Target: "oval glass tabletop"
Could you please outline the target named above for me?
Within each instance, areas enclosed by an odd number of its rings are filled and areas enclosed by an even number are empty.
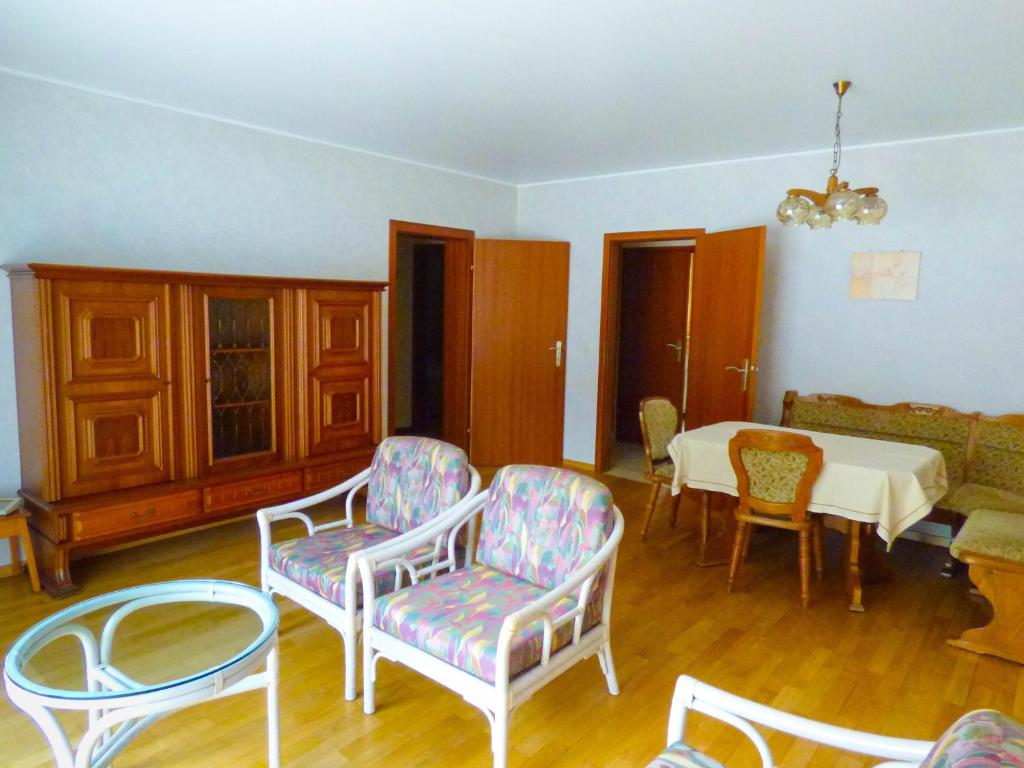
[[[58,612],[29,629],[14,643],[3,664],[6,680],[24,691],[49,698],[83,701],[143,695],[200,682],[215,676],[228,674],[269,648],[276,635],[279,614],[271,598],[252,586],[216,580],[188,580],[140,586],[92,598]]]

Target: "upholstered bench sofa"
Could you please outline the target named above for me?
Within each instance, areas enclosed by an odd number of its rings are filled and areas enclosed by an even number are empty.
[[[685,739],[686,724],[689,713],[695,711],[720,720],[739,730],[753,742],[764,768],[774,768],[777,764],[765,738],[753,725],[757,724],[816,743],[885,760],[887,768],[919,766],[923,768],[1024,768],[1024,726],[994,710],[978,710],[962,716],[936,741],[910,740],[857,731],[799,717],[734,695],[700,682],[690,676],[681,676],[677,682],[669,719],[667,748],[647,768],[722,768],[721,763],[689,746]]]
[[[989,623],[982,627],[967,630],[957,639],[948,641],[952,645],[979,653],[993,655],[1024,664],[1024,514],[999,510],[978,509],[973,511],[951,544],[951,552],[959,560],[970,565],[970,579],[991,605],[993,614]]]
[[[1024,513],[1024,415],[988,416],[977,413],[964,413],[945,406],[905,402],[891,405],[874,405],[850,396],[830,394],[799,395],[795,390],[785,392],[781,425],[787,427],[923,445],[939,450],[945,459],[949,489],[935,507],[957,531],[963,519],[979,509]],[[952,574],[953,563],[951,559],[944,572],[948,575]]]

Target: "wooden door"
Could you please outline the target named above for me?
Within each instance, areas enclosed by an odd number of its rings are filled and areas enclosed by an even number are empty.
[[[283,310],[283,291],[274,288],[254,287],[196,286],[194,333],[198,380],[196,388],[198,467],[202,475],[264,466],[284,459],[284,409],[282,400],[285,381]]]
[[[171,430],[172,379],[169,352],[169,286],[158,283],[59,280],[54,283],[54,321],[58,370],[60,492],[64,498],[140,486],[172,479]]]
[[[444,294],[443,407],[442,436],[444,440],[468,451],[470,427],[470,390],[471,330],[473,278],[472,271],[473,253],[472,242],[465,239],[445,239]]]
[[[374,291],[306,290],[306,354],[303,362],[307,395],[307,454],[311,456],[373,446],[378,440],[378,414],[375,405],[378,386],[377,350],[379,335],[379,294]]]
[[[752,415],[757,376],[758,336],[766,227],[753,228],[706,234],[697,241],[693,264],[691,337],[685,429],[691,429],[720,421],[749,420]]]
[[[562,465],[567,308],[568,304],[569,243],[477,239],[473,267],[472,357],[470,457],[478,466],[498,466],[511,463],[532,463],[558,466]]]
[[[640,399],[651,396],[666,396],[681,411],[684,388],[690,258],[692,246],[665,247],[622,248],[622,263],[616,407],[616,436],[618,440],[640,444],[642,440],[638,416]]]

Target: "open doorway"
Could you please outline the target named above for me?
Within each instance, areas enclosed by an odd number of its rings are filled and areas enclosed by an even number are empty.
[[[390,243],[388,434],[411,434],[439,438],[464,448],[468,446],[469,410],[471,291],[471,269],[474,235],[471,231],[392,220]]]
[[[439,438],[443,437],[444,395],[444,297],[445,241],[400,233],[396,248],[396,271],[393,295],[399,306],[395,334],[395,403],[394,434],[411,434]]]
[[[638,414],[638,404],[644,397],[661,396],[669,398],[680,414],[684,412],[689,330],[691,264],[694,247],[692,238],[666,241],[640,241],[622,246],[619,270],[620,294],[617,335],[618,359],[614,375],[616,380],[614,426],[615,444],[607,472],[642,479],[646,470]]]
[[[697,229],[606,233],[602,283],[595,469],[603,472],[624,461],[615,454],[628,450],[637,433],[629,434],[638,419],[639,402],[643,397],[660,395],[670,398],[684,416],[686,430],[722,421],[749,421],[752,415],[758,369],[759,320],[766,226],[710,233]],[[650,255],[682,248],[673,259]],[[639,446],[632,452],[642,470],[645,463]]]

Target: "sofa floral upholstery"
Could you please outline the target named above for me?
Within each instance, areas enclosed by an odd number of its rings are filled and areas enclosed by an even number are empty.
[[[543,596],[545,590],[531,583],[477,562],[472,567],[436,577],[413,588],[403,589],[375,601],[374,625],[394,636],[488,682],[494,683],[499,630],[505,617]],[[509,675],[513,677],[541,660],[544,627],[539,620],[521,628],[513,641],[510,654]],[[554,632],[552,652],[566,644],[572,636],[572,622],[568,622]],[[576,604],[575,598],[563,598],[551,611],[553,620],[572,611]],[[590,628],[600,616],[600,602],[590,599],[583,630]]]
[[[647,768],[723,768],[720,763],[705,755],[688,747],[684,743],[678,742],[668,747],[653,761],[648,764]]]
[[[749,479],[751,496],[757,499],[774,503],[791,503],[795,501],[797,488],[808,467],[808,455],[791,451],[771,451],[753,447],[745,447],[740,450],[740,457]]]
[[[976,710],[965,715],[955,722],[935,744],[930,753],[921,764],[921,768],[1024,768],[1024,726],[996,710]]]
[[[1024,563],[1024,516],[1019,513],[985,509],[970,516],[951,544],[950,551],[956,558],[967,552],[988,557],[1014,562]]]
[[[377,598],[374,604],[374,626],[487,682],[494,682],[499,631],[506,616],[537,600],[562,583],[602,547],[614,528],[615,512],[610,491],[599,482],[567,470],[527,465],[510,465],[499,470],[491,484],[483,511],[475,565]],[[538,620],[520,629],[510,651],[509,674],[512,678],[541,660],[544,625]],[[602,578],[597,578],[591,590],[583,619],[584,632],[600,621],[603,596]],[[552,652],[569,642],[573,631],[571,620],[554,632]],[[572,595],[560,601],[550,612],[553,620],[575,609],[578,597]]]
[[[978,422],[976,440],[970,468],[969,482],[949,494],[942,502],[942,507],[969,516],[974,510],[985,509],[1024,513],[1024,422],[1008,421],[997,418],[982,417]]]
[[[941,502],[941,507],[968,517],[976,510],[987,509],[1024,514],[1024,495],[1012,491],[997,487],[972,483],[965,483],[943,498]]]

